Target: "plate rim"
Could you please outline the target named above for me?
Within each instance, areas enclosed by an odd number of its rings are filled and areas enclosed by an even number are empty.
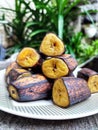
[[[22,117],[27,118],[37,119],[46,120],[68,120],[82,118],[94,115],[98,113],[98,110],[92,111],[86,112],[88,113],[83,113],[74,115],[74,114],[70,116],[66,115],[68,116],[63,115],[65,116],[59,116],[59,119],[58,116],[53,116],[55,115],[51,116],[45,116],[45,117],[40,115],[40,117],[38,114],[38,117],[35,113],[35,116],[33,113],[33,116],[30,116],[30,114],[26,114],[19,112],[17,112],[14,110],[11,111],[11,109],[4,107],[0,106],[0,110],[4,112],[6,112],[10,114]]]
[[[24,114],[24,111],[23,113],[20,111],[16,111],[15,107],[16,108],[20,107],[18,106],[14,106],[12,102],[10,101],[12,100],[13,102],[13,99],[8,98],[9,103],[11,103],[12,107],[15,109],[11,109],[11,107],[5,107],[4,104],[3,106],[1,101],[0,103],[0,110],[11,114],[27,118],[39,119],[46,120],[63,120],[76,119],[86,117],[97,114],[98,113],[98,109],[96,109],[93,111],[88,111],[77,114],[73,114],[71,115],[70,113],[69,117],[67,113],[67,115],[58,115],[60,116],[56,115],[54,116],[53,114],[52,116],[50,115],[51,116],[47,115],[45,116],[41,115],[37,114],[39,115],[34,114],[30,115],[29,113]],[[47,104],[52,106],[55,107],[60,110],[64,109],[64,110],[68,108],[62,108],[53,104],[49,103],[51,104]],[[86,101],[90,102],[88,100],[91,98],[92,98],[92,96],[97,94],[98,97],[98,93],[95,93],[91,95],[91,97],[88,97],[90,98],[86,100],[82,102],[82,103]],[[8,94],[8,92],[5,85],[4,86],[4,91],[7,91],[4,93]],[[7,98],[6,95],[2,95],[6,97],[5,100]],[[72,106],[78,105],[79,104],[76,104]],[[24,106],[19,106],[22,107],[26,107]],[[2,73],[4,71],[3,69]],[[32,106],[27,106],[30,107]],[[42,101],[41,99],[40,101]]]

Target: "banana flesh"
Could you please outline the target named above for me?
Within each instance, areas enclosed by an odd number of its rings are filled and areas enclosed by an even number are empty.
[[[40,56],[35,49],[27,47],[25,49],[24,47],[18,55],[16,60],[18,64],[22,67],[27,68],[35,66],[37,63],[38,65],[39,59],[40,61]]]
[[[59,78],[59,77],[67,75],[69,72],[68,66],[66,64],[62,59],[56,58],[51,58],[46,60],[45,60],[42,65],[42,70],[45,76],[49,78],[54,79]]]
[[[64,43],[54,34],[52,33],[48,33],[44,38],[40,46],[40,52],[47,56],[56,56],[60,55],[64,53],[65,49]]]

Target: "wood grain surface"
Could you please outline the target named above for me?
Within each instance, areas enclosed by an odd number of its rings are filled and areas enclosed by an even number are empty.
[[[21,117],[6,113],[2,111],[0,111],[0,130],[98,130],[98,114],[91,116],[79,119],[71,120],[59,120],[55,121],[51,120],[40,120],[28,118],[25,118]]]

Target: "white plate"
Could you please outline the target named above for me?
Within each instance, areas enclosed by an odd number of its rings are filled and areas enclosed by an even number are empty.
[[[19,103],[14,101],[9,97],[8,92],[6,88],[6,84],[4,78],[5,70],[1,70],[3,71],[0,71],[0,77],[1,75],[0,82],[0,110],[16,115],[24,117],[32,118],[37,119],[54,120],[60,120],[80,118],[92,115],[98,113],[98,93],[94,94],[88,99],[82,102],[72,106],[68,108],[61,108],[53,104],[51,100],[43,100],[30,102],[24,103]]]

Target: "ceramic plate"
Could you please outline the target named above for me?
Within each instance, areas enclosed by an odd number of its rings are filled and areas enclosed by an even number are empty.
[[[8,92],[6,88],[6,84],[4,78],[5,70],[1,70],[3,71],[0,71],[1,78],[0,79],[0,110],[16,115],[29,118],[37,119],[54,120],[64,120],[71,119],[80,118],[92,115],[98,113],[98,93],[94,94],[88,99],[82,102],[72,106],[68,108],[61,108],[53,104],[51,100],[43,100],[30,102],[24,103],[19,103],[15,101],[10,98]]]

